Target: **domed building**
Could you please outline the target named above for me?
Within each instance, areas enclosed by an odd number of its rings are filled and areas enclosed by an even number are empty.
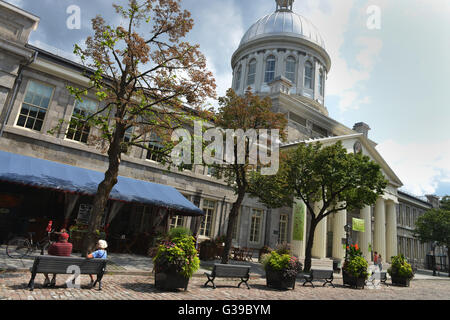
[[[294,147],[299,143],[320,142],[325,145],[333,144],[340,141],[349,152],[362,152],[380,164],[389,184],[383,196],[379,198],[376,205],[352,212],[343,212],[329,216],[321,221],[315,230],[314,243],[311,255],[319,261],[342,260],[345,254],[341,241],[345,237],[344,226],[352,223],[353,219],[364,220],[365,232],[351,231],[351,242],[359,244],[367,259],[371,259],[371,248],[380,253],[387,260],[397,253],[396,219],[397,189],[403,184],[375,149],[376,143],[369,139],[368,134],[370,127],[364,123],[357,123],[352,129],[331,118],[326,107],[326,80],[332,64],[323,39],[319,31],[310,20],[292,11],[294,0],[276,0],[276,10],[256,21],[245,33],[231,60],[233,75],[232,87],[241,96],[248,89],[261,96],[268,96],[272,99],[273,111],[285,114],[288,119],[288,141],[282,148]],[[294,253],[300,257],[304,256],[310,216],[306,214],[304,204],[300,201],[292,208],[283,208],[275,210],[268,210],[265,218],[266,244],[271,245],[285,241],[290,242]],[[246,235],[243,231],[235,244],[246,246]],[[257,200],[246,199],[243,207],[257,207]],[[294,230],[294,220],[300,225],[302,230]],[[240,228],[245,232],[245,227]]]

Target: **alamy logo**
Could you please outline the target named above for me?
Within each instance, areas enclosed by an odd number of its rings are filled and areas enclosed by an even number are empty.
[[[186,129],[176,129],[172,135],[172,141],[179,142],[173,149],[171,153],[172,162],[177,165],[184,164],[192,164],[192,145],[193,147],[194,160],[193,164],[219,165],[234,164],[248,164],[261,167],[261,175],[273,175],[277,173],[279,168],[279,130],[272,130],[262,129],[252,129],[245,131],[241,129],[236,130],[216,128],[210,128],[203,133],[203,123],[197,120],[194,125],[194,137],[192,137],[190,132]],[[203,147],[204,143],[209,143],[204,149]]]
[[[81,10],[79,6],[75,5],[71,5],[67,7],[66,12],[66,13],[70,15],[67,19],[66,21],[66,25],[68,29],[72,30],[77,29],[77,30],[81,29]]]

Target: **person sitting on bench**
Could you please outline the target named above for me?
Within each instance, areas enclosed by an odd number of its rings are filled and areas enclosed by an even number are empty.
[[[96,259],[107,259],[107,253],[106,249],[108,246],[106,241],[104,240],[99,240],[96,246],[97,250],[90,254],[88,254],[86,258],[91,259],[95,258]],[[92,287],[94,283],[94,279],[92,274],[90,274],[91,281],[90,286]]]
[[[72,244],[68,242],[69,237],[69,233],[63,232],[66,230],[61,230],[61,234],[60,232],[58,239],[58,242],[53,243],[49,246],[48,250],[48,254],[54,256],[67,256],[67,257],[71,256],[73,246],[72,245]],[[43,274],[45,275],[44,287],[54,287],[56,284],[56,274],[53,274],[53,277],[51,281],[51,283],[47,273]]]

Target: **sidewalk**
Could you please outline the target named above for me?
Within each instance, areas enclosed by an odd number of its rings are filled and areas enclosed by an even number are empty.
[[[115,274],[119,275],[123,274],[149,276],[152,276],[153,265],[152,258],[146,256],[127,254],[108,253],[108,258],[109,262],[107,266],[107,273],[114,275]],[[11,259],[6,254],[6,246],[2,245],[0,248],[0,272],[28,272],[33,265],[34,257],[40,254],[36,251],[30,256],[23,259]],[[252,262],[229,260],[229,264],[244,265],[251,265],[251,278],[258,278],[265,277],[265,273],[262,265],[254,258]],[[440,272],[440,276],[433,276],[431,270],[418,270],[414,278],[418,280],[450,280],[447,273]],[[204,277],[204,273],[212,270],[214,263],[220,263],[220,260],[213,260],[209,261],[201,261],[200,268],[193,276]],[[334,273],[334,279],[342,279],[342,273]],[[81,256],[80,254],[74,253],[73,256]],[[298,278],[302,278],[302,274],[299,274]]]

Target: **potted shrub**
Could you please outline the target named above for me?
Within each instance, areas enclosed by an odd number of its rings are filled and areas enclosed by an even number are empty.
[[[153,260],[154,264],[155,280],[155,287],[160,290],[174,290],[180,288],[187,290],[188,283],[191,276],[199,269],[200,263],[195,246],[195,241],[191,234],[186,231],[182,231],[178,228],[174,228],[167,238],[162,241],[158,248],[156,255]]]
[[[411,265],[406,261],[405,257],[401,254],[398,255],[391,258],[391,267],[387,270],[391,278],[392,284],[395,285],[405,286],[409,287],[410,281],[414,275]]]
[[[268,246],[267,245],[263,246],[260,250],[259,248],[259,252],[258,261],[260,262],[262,261],[262,257],[267,254],[272,252],[272,249]]]
[[[357,244],[355,245],[347,246],[347,258],[344,263],[343,270],[343,281],[344,285],[348,285],[355,288],[359,288],[364,289],[365,283],[369,275],[368,270],[368,265],[367,261],[363,257],[362,253]]]
[[[263,256],[262,261],[266,275],[267,286],[279,289],[287,289],[291,287],[294,289],[297,275],[302,269],[302,265],[297,258],[286,253],[281,254],[275,250],[270,253]]]

